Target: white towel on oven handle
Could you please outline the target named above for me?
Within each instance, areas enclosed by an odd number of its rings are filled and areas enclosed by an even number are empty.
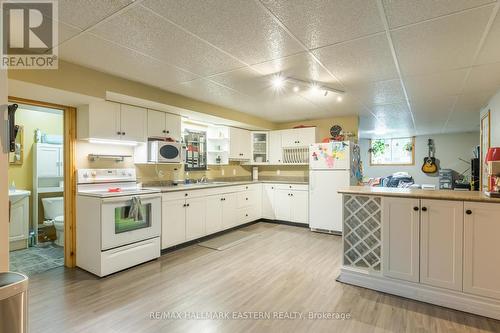
[[[141,221],[144,219],[143,212],[143,206],[141,200],[138,196],[134,196],[131,200],[131,206],[129,211],[128,218],[133,218],[135,222],[136,221]]]

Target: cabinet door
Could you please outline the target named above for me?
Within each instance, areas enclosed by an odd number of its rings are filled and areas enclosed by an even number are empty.
[[[281,137],[282,147],[294,147],[298,145],[298,143],[297,143],[299,139],[295,130],[285,130],[281,131]]]
[[[282,131],[271,131],[269,135],[269,160],[270,164],[277,164],[282,163]]]
[[[239,143],[242,156],[243,159],[251,159],[251,149],[252,151],[251,142],[251,132],[247,130],[241,130],[240,137],[240,143]]]
[[[274,185],[272,184],[263,184],[262,197],[262,217],[266,219],[270,219],[272,220],[276,219],[275,213],[274,194]]]
[[[23,240],[28,238],[29,220],[29,196],[12,203],[11,209],[11,214],[9,228],[9,241],[16,241]]]
[[[190,199],[186,200],[186,239],[188,240],[197,238],[201,237],[205,235],[206,207],[206,200],[205,196],[200,198]]]
[[[421,200],[420,257],[420,282],[428,285],[462,291],[462,265],[463,233],[463,202],[455,201],[433,200]]]
[[[235,226],[239,223],[238,218],[239,220],[239,211],[237,206],[238,204],[238,193],[230,193],[223,195],[224,200],[223,201],[223,227],[224,229]]]
[[[147,114],[147,110],[142,108],[128,105],[121,104],[121,108],[120,127],[122,134],[122,140],[129,141],[145,142],[146,140]]]
[[[242,154],[240,150],[241,134],[241,129],[230,127],[230,131],[229,154],[229,158],[232,159],[240,159],[242,158]]]
[[[275,215],[277,220],[287,221],[291,221],[291,198],[289,190],[274,190]]]
[[[166,113],[159,111],[151,110],[147,110],[147,137],[166,137],[165,118]]]
[[[94,103],[89,106],[88,133],[89,138],[105,139],[120,140],[120,104],[106,101],[102,102]]]
[[[291,214],[290,212],[291,217],[290,221],[292,222],[299,223],[308,224],[308,191],[291,191]]]
[[[251,132],[251,140],[252,156],[251,158],[252,162],[261,163],[269,163],[269,132]]]
[[[39,177],[60,177],[62,169],[61,168],[61,150],[59,146],[55,145],[53,147],[44,145],[42,147],[41,145],[37,147],[37,153],[38,173]]]
[[[293,131],[297,131],[297,141],[298,141],[297,145],[300,146],[308,146],[312,144],[316,143],[316,128],[314,127],[310,127],[308,128],[304,128],[296,129]]]
[[[383,205],[382,216],[383,244],[382,253],[383,261],[382,270],[384,275],[390,277],[415,282],[419,281],[419,214],[420,201],[417,199],[383,197]]]
[[[223,224],[222,226],[223,218],[223,200],[222,202],[223,196],[221,195],[217,195],[213,196],[208,196],[206,202],[206,233],[211,234],[219,231],[223,229]]]
[[[186,210],[184,198],[179,200],[166,201],[162,202],[162,228],[161,237],[162,249],[182,243],[186,240]]]
[[[171,114],[169,113],[165,113],[165,124],[166,136],[171,138],[177,141],[181,141],[181,117],[178,115]]]
[[[500,223],[499,219],[500,213],[500,205],[495,203],[477,203],[465,202],[464,207],[465,214],[464,225],[464,253],[463,288],[464,292],[470,293],[476,295],[489,297],[500,299]]]

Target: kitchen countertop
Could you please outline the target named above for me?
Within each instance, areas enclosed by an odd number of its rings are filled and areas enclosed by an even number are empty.
[[[356,186],[350,186],[338,190],[338,193],[346,194],[367,195],[414,198],[430,199],[463,201],[484,202],[500,203],[500,198],[492,198],[487,196],[481,192],[477,191],[463,191],[441,190],[425,190],[419,189],[397,188],[378,187]]]
[[[185,191],[190,190],[194,190],[211,188],[233,186],[264,183],[279,184],[308,185],[308,182],[300,181],[291,181],[277,180],[279,181],[263,180],[255,181],[249,180],[251,181],[230,181],[226,182],[222,181],[217,181],[205,183],[199,183],[185,184],[173,185],[157,186],[153,185],[151,186],[147,185],[143,185],[143,188],[148,189],[152,189],[159,190],[162,192]]]

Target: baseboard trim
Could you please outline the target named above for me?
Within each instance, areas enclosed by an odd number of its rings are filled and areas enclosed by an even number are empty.
[[[288,221],[279,220],[275,220],[262,218],[262,219],[259,220],[259,222],[263,222],[270,223],[287,225],[292,226],[305,228],[309,228],[309,226],[308,224],[292,222]]]
[[[428,286],[422,284],[404,281],[370,274],[346,268],[342,268],[341,273],[337,280],[340,282],[370,289],[407,298],[470,313],[500,320],[500,300],[484,297],[472,295],[456,291]]]

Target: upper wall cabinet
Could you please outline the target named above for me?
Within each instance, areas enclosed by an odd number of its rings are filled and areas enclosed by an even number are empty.
[[[177,141],[181,140],[181,116],[164,112],[152,110],[147,110],[148,118],[148,126],[147,137],[168,137],[173,139]]]
[[[119,140],[127,141],[146,142],[147,110],[143,108],[106,101],[89,104],[79,108],[77,114],[77,139],[84,139]]]
[[[284,130],[281,131],[282,139],[282,147],[305,147],[316,142],[316,127],[306,127],[308,128],[303,128]]]
[[[250,160],[251,156],[251,136],[250,131],[242,129],[230,127],[229,133],[230,139],[229,159],[238,160]]]

